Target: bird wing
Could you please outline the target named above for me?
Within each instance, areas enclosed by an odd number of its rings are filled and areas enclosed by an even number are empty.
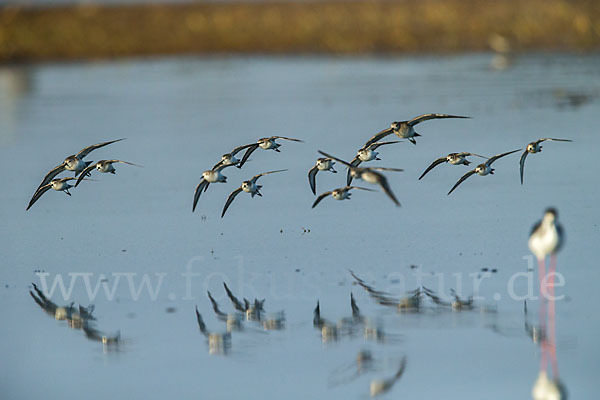
[[[380,178],[379,179],[379,184],[383,190],[393,201],[397,206],[401,206],[400,202],[397,199],[391,189],[387,180],[383,175],[379,174]]]
[[[385,171],[398,172],[402,172],[405,170],[398,168],[380,167],[370,167],[367,169],[375,171]]]
[[[192,211],[194,212],[201,194],[204,188],[211,184],[202,178],[200,182],[197,186],[194,194],[193,207]]]
[[[462,176],[456,183],[448,193],[448,195],[452,193],[459,185],[472,175],[476,173],[476,171],[477,170],[473,169]]]
[[[487,160],[486,163],[489,166],[494,162],[500,158],[501,158],[505,156],[519,151],[523,149],[518,149],[508,152],[499,154],[492,157]]]
[[[469,119],[470,117],[442,114],[434,113],[430,113],[428,114],[424,114],[416,117],[412,119],[407,122],[409,126],[413,126],[422,122],[433,119],[459,118]]]
[[[373,136],[367,141],[363,147],[367,147],[387,136],[393,132],[392,128],[386,128]]]
[[[381,146],[386,145],[398,143],[400,143],[403,141],[389,141],[387,142],[378,142],[372,143],[369,147],[373,150],[374,150]]]
[[[420,181],[429,171],[430,171],[435,167],[447,161],[446,157],[442,157],[437,159],[429,165],[419,178]]]
[[[315,208],[323,199],[332,194],[332,191],[327,191],[318,196],[314,203],[313,202],[312,208]]]
[[[368,191],[375,192],[376,190],[361,187],[353,186],[346,186],[345,190],[346,188],[347,190],[356,189]]]
[[[26,209],[27,210],[29,210],[38,199],[51,188],[52,185],[53,184],[49,183],[39,188],[33,196],[28,205]]]
[[[82,159],[85,157],[92,151],[110,144],[124,140],[124,138],[120,139],[101,143],[93,145],[86,147],[77,153],[76,156],[78,159]]]
[[[253,143],[249,144],[247,144],[245,145],[239,146],[235,148],[229,153],[231,156],[235,156],[236,154],[242,150],[247,148],[255,144]]]
[[[350,163],[350,165],[354,167],[358,167],[361,163],[360,157],[358,155],[354,157]],[[349,185],[351,184],[353,179],[351,175],[351,170],[352,169],[348,168],[347,175],[347,185]]]
[[[489,157],[487,157],[474,153],[466,152],[462,152],[458,154],[461,156],[474,156],[486,159],[489,159]]]
[[[273,136],[268,139],[270,139],[274,140],[278,139],[282,139],[290,141],[299,142],[303,142],[303,141],[299,139],[291,138],[280,136]]]
[[[568,142],[572,142],[572,140],[566,139],[547,138],[541,138],[543,139],[540,139],[535,142],[537,144],[546,141],[555,141]]]
[[[316,176],[318,172],[318,168],[315,164],[308,172],[308,176],[309,184],[314,195],[316,195]]]
[[[55,176],[59,174],[65,170],[65,164],[63,161],[63,163],[55,167],[50,171],[48,172],[36,190],[38,190],[43,186],[50,182]]]
[[[230,205],[238,194],[241,192],[242,192],[242,188],[240,187],[230,193],[230,195],[229,195],[222,211],[221,217],[222,219],[225,214]]]
[[[196,311],[195,309],[197,320],[198,325],[201,332],[206,335],[207,333],[206,326],[203,320],[201,315],[198,310],[197,305],[196,307]]]
[[[96,164],[90,164],[80,173],[77,179],[77,181],[75,185],[76,188],[80,182],[85,179],[85,176],[96,167]]]
[[[286,169],[281,169],[283,170],[278,170],[270,171],[255,175],[251,180],[252,183],[256,183],[257,180],[262,176],[274,173],[283,172],[288,170]]]
[[[233,294],[224,281],[223,284],[227,294],[235,308],[239,311],[244,312],[246,311],[248,307],[243,305],[242,304]]]
[[[528,153],[527,148],[523,153],[520,158],[520,176],[521,184],[523,184],[524,168],[526,159],[528,155]]]
[[[244,155],[241,160],[239,165],[240,169],[245,163],[253,152],[259,147],[259,143],[255,143],[250,145],[249,144],[248,148],[244,154]]]
[[[222,312],[219,308],[218,304],[211,294],[210,291],[207,291],[208,296],[211,302],[213,309],[215,313],[216,314],[221,317],[226,317],[226,314]]]
[[[121,160],[114,159],[112,160],[101,160],[112,164],[113,163],[123,163],[129,165],[137,166],[139,167],[143,167],[143,166],[129,162]]]

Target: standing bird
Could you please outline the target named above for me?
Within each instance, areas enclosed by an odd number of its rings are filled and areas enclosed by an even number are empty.
[[[332,159],[328,158],[318,158],[315,165],[309,170],[308,175],[309,184],[314,195],[316,195],[316,176],[319,171],[329,171],[333,173],[338,173],[332,166],[336,163]]]
[[[475,156],[483,158],[488,158],[474,153],[464,152],[460,153],[451,153],[444,157],[440,157],[431,163],[419,178],[420,180],[430,171],[437,166],[443,163],[449,163],[452,165],[464,165],[468,166],[472,163],[465,158],[468,156]]]
[[[69,189],[73,187],[73,185],[70,185],[68,182],[77,178],[73,177],[65,177],[58,179],[53,179],[48,183],[39,188],[34,195],[27,206],[26,210],[29,210],[38,199],[45,193],[49,190],[52,189],[56,191],[63,191],[67,195],[71,196]]]
[[[350,190],[354,189],[358,189],[368,191],[373,191],[375,190],[354,186],[346,186],[346,187],[334,189],[335,190],[325,192],[318,196],[318,197],[313,204],[311,208],[315,208],[324,198],[331,195],[335,200],[346,200],[346,199],[350,200],[351,195]]]
[[[564,139],[542,138],[528,144],[525,150],[520,159],[520,174],[521,184],[523,184],[523,178],[525,161],[529,153],[534,154],[542,151],[542,147],[540,144],[545,141],[553,141],[568,142],[572,142],[572,140]]]
[[[225,154],[221,156],[221,160],[213,167],[213,170],[221,166],[228,165],[235,165],[241,169],[240,160],[235,157],[236,154],[242,150],[246,149],[254,144],[248,144],[246,145],[239,146],[235,148],[229,153]]]
[[[468,172],[461,177],[448,193],[448,195],[452,193],[460,184],[472,175],[476,173],[482,176],[485,176],[489,174],[493,174],[495,170],[491,167],[492,163],[501,158],[507,155],[520,151],[522,149],[519,149],[508,152],[499,154],[492,157],[488,159],[485,163],[478,165],[475,169]]]
[[[290,141],[298,142],[302,142],[302,140],[291,138],[279,136],[272,136],[272,137],[258,139],[257,142],[245,146],[249,148],[247,149],[239,165],[240,169],[245,163],[251,154],[259,147],[265,150],[269,150],[270,149],[280,153],[279,147],[282,146],[274,140],[278,139],[282,139]]]
[[[541,221],[539,221],[533,226],[528,243],[529,248],[538,260],[539,266],[540,284],[545,276],[545,257],[551,256],[550,269],[553,274],[556,264],[556,254],[561,248],[564,238],[564,234],[561,225],[557,223],[557,218],[558,214],[556,209],[552,208],[548,208],[545,212]]]
[[[92,151],[113,143],[124,140],[125,139],[119,139],[89,146],[83,149],[76,154],[68,157],[59,165],[53,168],[44,178],[38,188],[39,189],[48,183],[57,175],[65,170],[74,171],[76,176],[84,170],[88,165],[92,163],[91,161],[84,161],[83,158],[87,156]]]
[[[414,118],[408,121],[400,121],[392,122],[389,128],[383,130],[372,137],[365,145],[366,146],[376,142],[393,133],[403,139],[408,139],[411,143],[416,144],[415,136],[422,136],[414,130],[414,126],[422,122],[433,119],[460,118],[466,119],[471,117],[458,116],[433,113],[429,113]]]
[[[399,207],[400,203],[393,193],[385,176],[378,171],[395,171],[399,172],[404,170],[403,169],[393,168],[385,168],[381,167],[375,168],[366,168],[354,167],[349,163],[345,161],[327,154],[319,150],[320,154],[333,159],[347,166],[350,170],[351,178],[361,179],[369,183],[379,185],[392,201]]]
[[[197,186],[195,190],[193,203],[193,207],[192,211],[194,212],[201,194],[202,192],[207,190],[210,183],[225,183],[227,178],[227,177],[221,174],[222,169],[235,165],[233,164],[228,164],[226,165],[221,165],[215,169],[204,171],[200,182]]]
[[[237,195],[243,191],[249,193],[253,197],[257,195],[262,197],[262,194],[258,191],[263,187],[260,185],[256,185],[257,180],[261,177],[265,175],[286,171],[287,169],[271,171],[255,175],[252,179],[242,182],[241,186],[236,189],[230,193],[224,206],[221,217],[222,219],[230,205],[233,201]]]
[[[381,160],[377,157],[379,153],[375,151],[380,146],[389,144],[400,143],[400,141],[391,141],[389,142],[378,142],[367,145],[364,146],[357,151],[357,154],[354,158],[350,163],[352,166],[357,167],[362,163],[360,162],[366,162],[374,160]],[[347,185],[350,185],[352,181],[352,177],[350,173],[350,169],[348,169],[347,180]]]
[[[115,174],[115,169],[112,163],[122,163],[135,166],[142,167],[139,165],[128,162],[120,160],[112,159],[114,160],[101,160],[93,165],[89,165],[83,170],[79,176],[75,185],[73,186],[77,187],[81,181],[87,175],[94,169],[95,169],[102,173],[108,173]]]

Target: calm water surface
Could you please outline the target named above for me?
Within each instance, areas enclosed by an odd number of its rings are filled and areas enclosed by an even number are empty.
[[[4,321],[0,325],[0,387],[3,398],[193,398],[368,398],[370,379],[392,377],[403,356],[408,357],[406,372],[387,397],[485,399],[528,398],[538,373],[540,350],[524,333],[522,301],[510,297],[512,288],[519,296],[527,292],[528,231],[547,205],[557,206],[568,239],[557,264],[566,284],[557,289],[557,353],[561,376],[572,398],[590,398],[599,366],[596,251],[599,235],[597,159],[600,80],[600,58],[596,55],[532,55],[519,57],[505,70],[492,70],[488,54],[452,57],[386,58],[195,58],[11,67],[0,68],[0,157],[5,174],[0,200],[1,235],[0,306]],[[358,192],[346,203],[326,199],[314,210],[306,176],[320,149],[349,159],[368,138],[394,120],[407,119],[429,111],[472,116],[471,120],[430,121],[419,125],[418,145],[403,143],[381,148],[382,166],[404,168],[406,172],[386,174],[403,207],[397,208],[381,193]],[[225,280],[238,297],[264,298],[267,312],[286,311],[286,329],[267,332],[249,322],[244,332],[234,332],[229,355],[209,355],[206,339],[199,333],[194,312],[196,304],[210,330],[221,331],[225,325],[214,316],[205,290],[210,290],[226,312],[234,311],[221,286]],[[128,139],[91,153],[88,160],[116,158],[140,164],[143,168],[117,165],[117,175],[92,174],[93,182],[83,182],[70,197],[50,190],[28,213],[24,209],[45,172],[86,145],[124,137]],[[349,267],[375,287],[400,295],[417,287],[419,273],[423,284],[449,297],[450,287],[464,295],[479,294],[477,305],[496,312],[454,312],[440,310],[428,301],[422,314],[401,314],[373,302],[348,274]],[[528,157],[523,187],[518,180],[518,154],[497,162],[495,176],[470,178],[449,197],[446,193],[467,168],[442,165],[418,182],[417,178],[433,159],[453,151],[468,151],[486,155],[517,149],[540,137],[571,138],[573,143],[545,143],[543,153]],[[66,299],[57,285],[51,297],[57,304],[94,303],[98,330],[121,333],[121,345],[107,349],[44,313],[29,296],[30,283],[46,279],[49,289],[57,276],[65,280]],[[232,148],[270,134],[297,137],[305,143],[282,142],[281,153],[257,150],[243,169],[227,168],[228,183],[211,185],[192,215],[192,195],[201,173]],[[386,344],[366,340],[359,334],[325,344],[312,323],[312,311],[319,299],[323,317],[334,321],[350,315],[349,294],[353,292],[362,311],[391,336]],[[219,213],[228,194],[244,180],[259,172],[289,168],[288,172],[261,178],[263,198],[240,195],[222,220]],[[377,360],[376,369],[351,380],[353,362],[360,349],[370,349]],[[344,185],[345,170],[337,164],[338,174],[318,173],[318,192]],[[475,288],[472,279],[484,268],[498,270]],[[100,290],[90,300],[84,278]],[[154,290],[138,289],[146,277]],[[538,302],[529,302],[535,320]],[[197,274],[185,281],[186,270]]]

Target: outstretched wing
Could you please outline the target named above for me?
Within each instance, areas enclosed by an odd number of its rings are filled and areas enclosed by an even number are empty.
[[[83,149],[79,152],[76,155],[77,158],[82,159],[85,157],[92,151],[110,144],[124,140],[124,138],[120,139],[101,143],[89,146]]]
[[[318,152],[326,157],[330,158],[339,162],[349,167],[351,167],[351,164],[345,161],[328,154],[324,152],[319,150]]]
[[[358,167],[361,163],[360,157],[358,155],[354,157],[354,158],[350,163],[350,165],[354,167]],[[347,175],[347,185],[349,186],[351,183],[353,179],[351,175],[351,170],[352,169],[348,168]]]
[[[380,175],[379,184],[383,190],[392,200],[396,205],[397,206],[401,206],[400,202],[397,199],[392,191],[386,178],[382,175]]]
[[[229,153],[231,156],[235,156],[236,154],[242,150],[243,150],[255,144],[253,143],[249,144],[247,144],[245,145],[239,146],[235,148]]]
[[[222,219],[225,214],[230,205],[238,194],[241,192],[242,192],[242,188],[240,187],[230,193],[230,195],[229,195],[222,211],[221,217]]]
[[[143,167],[143,166],[129,162],[121,160],[114,159],[112,160],[102,160],[111,163],[123,163],[129,165],[137,166],[139,167]]]
[[[194,194],[193,207],[192,211],[194,212],[201,194],[204,189],[207,188],[210,183],[202,178],[200,182],[197,186]]]
[[[486,159],[489,159],[489,157],[487,157],[474,153],[466,152],[462,152],[458,154],[461,156],[474,156]]]
[[[486,161],[486,164],[489,166],[494,162],[500,158],[504,157],[505,156],[519,151],[523,149],[518,149],[508,152],[499,154],[492,157]]]
[[[76,182],[75,187],[77,187],[79,183],[83,180],[84,180],[85,176],[96,167],[96,164],[91,164],[87,166],[79,175]]]
[[[290,141],[299,142],[303,142],[303,141],[299,139],[291,138],[280,136],[273,136],[268,139],[270,139],[274,140],[278,139],[282,139]]]
[[[419,178],[420,181],[429,171],[430,171],[437,166],[443,163],[447,162],[447,161],[446,157],[443,157],[436,159],[432,164],[427,167],[427,168],[422,174]]]
[[[536,144],[546,141],[555,141],[568,142],[572,142],[572,140],[566,139],[547,138],[543,138],[536,141]]]
[[[199,312],[197,306],[196,307],[196,311],[195,309],[197,320],[198,325],[201,332],[206,335],[207,333],[206,325],[205,324],[200,313]]]
[[[47,174],[43,179],[42,181],[36,190],[38,190],[43,186],[50,182],[55,176],[59,174],[65,170],[65,164],[63,161],[63,163],[55,167],[49,172]]]
[[[51,188],[52,185],[53,184],[49,183],[45,185],[38,189],[30,201],[26,209],[27,210],[29,210],[38,199]]]
[[[314,203],[313,202],[312,208],[314,208],[325,198],[330,195],[331,195],[332,191],[327,191],[318,196]]]
[[[528,153],[527,149],[526,149],[521,156],[520,161],[520,176],[521,184],[523,184],[524,168],[525,162],[528,155]]]
[[[270,171],[255,175],[251,180],[252,183],[256,183],[257,180],[262,176],[274,173],[283,172],[288,170],[286,169],[281,169],[283,170],[278,170]]]
[[[245,163],[253,152],[259,147],[259,143],[255,143],[250,145],[249,144],[248,148],[244,154],[241,161],[240,162],[239,167],[241,168]]]
[[[476,169],[472,170],[463,175],[456,183],[448,193],[447,195],[451,194],[459,185],[472,175],[476,173]]]
[[[217,316],[222,317],[227,317],[227,315],[219,309],[218,303],[216,301],[212,296],[210,292],[211,291],[207,291],[208,296],[210,300],[214,311]]]
[[[375,192],[376,190],[361,187],[353,186],[346,186],[346,188],[347,190],[356,189],[367,191]]]
[[[314,195],[316,195],[316,176],[318,172],[318,168],[315,164],[308,172],[308,178],[310,187]]]
[[[367,141],[363,147],[367,147],[387,136],[393,132],[392,128],[386,128],[373,136]]]
[[[398,143],[400,143],[403,141],[389,141],[387,142],[376,142],[370,145],[369,147],[373,150],[374,150],[381,146],[386,145]]]
[[[428,114],[424,114],[416,117],[412,119],[407,122],[409,126],[414,126],[422,122],[433,119],[459,118],[462,118],[467,119],[471,117],[460,116],[450,115],[444,114],[430,113]]]
[[[227,294],[235,308],[239,311],[244,312],[248,309],[248,305],[242,305],[242,303],[233,294],[224,281],[223,284]]]

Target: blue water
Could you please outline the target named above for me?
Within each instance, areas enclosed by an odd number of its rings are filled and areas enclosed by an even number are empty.
[[[5,172],[1,203],[0,334],[0,386],[3,398],[167,398],[367,398],[371,379],[392,377],[402,357],[407,356],[406,372],[387,397],[486,399],[528,398],[538,372],[540,351],[523,330],[523,303],[509,294],[512,287],[519,296],[527,291],[527,239],[530,228],[549,204],[558,208],[568,239],[559,257],[558,268],[565,278],[557,305],[557,353],[561,376],[572,398],[590,398],[600,356],[596,336],[599,326],[594,300],[598,276],[593,249],[599,239],[597,171],[600,59],[597,55],[524,54],[503,71],[491,68],[488,53],[449,57],[359,58],[267,58],[255,57],[193,58],[3,67],[0,71],[0,157]],[[406,171],[385,173],[403,206],[398,208],[382,193],[356,191],[351,201],[324,200],[315,210],[306,175],[321,149],[348,159],[372,135],[395,121],[428,112],[468,115],[470,120],[429,121],[419,125],[417,146],[406,142],[380,148],[381,166],[402,168]],[[225,280],[238,297],[266,299],[267,312],[286,311],[285,330],[264,332],[258,324],[245,323],[245,332],[234,332],[229,355],[209,355],[207,341],[198,330],[194,309],[196,304],[210,330],[223,332],[225,325],[214,316],[205,290],[210,290],[226,312],[234,311],[221,286]],[[90,153],[88,160],[116,158],[144,166],[116,165],[117,175],[95,173],[68,196],[50,190],[26,213],[25,207],[44,174],[67,156],[88,145],[118,138],[128,139]],[[470,178],[450,196],[445,195],[467,167],[440,165],[419,182],[417,178],[435,158],[460,150],[489,155],[520,148],[540,137],[570,138],[574,143],[545,143],[543,153],[528,156],[523,187],[519,184],[518,153],[496,162],[494,176]],[[428,300],[421,314],[401,314],[377,304],[358,286],[352,284],[349,268],[379,289],[398,295],[416,288],[419,281],[448,298],[453,287],[464,296],[479,295],[476,311],[464,312],[441,310]],[[56,304],[95,303],[96,327],[103,332],[122,334],[118,349],[85,339],[84,333],[46,315],[29,296],[30,282],[50,287],[57,277],[74,286],[66,299],[57,286],[50,297]],[[232,148],[271,134],[299,138],[305,143],[282,142],[281,153],[257,150],[243,169],[226,168],[227,184],[213,184],[202,196],[196,213],[191,212],[193,193],[201,174]],[[350,315],[349,294],[353,291],[362,312],[396,339],[377,344],[358,335],[324,343],[312,324],[312,311],[319,299],[323,317],[334,321]],[[263,197],[238,196],[223,219],[219,217],[227,195],[244,180],[264,171],[285,168],[289,171],[261,178]],[[378,361],[376,369],[340,385],[360,349],[370,349]],[[318,173],[318,192],[344,185],[345,169],[337,163],[338,174]],[[94,288],[104,277],[114,296],[101,288],[91,300],[84,279]],[[483,268],[498,269],[475,290],[473,280]],[[136,293],[145,277],[156,292]],[[536,320],[538,302],[530,300],[531,317]],[[200,275],[184,277],[186,270]]]

